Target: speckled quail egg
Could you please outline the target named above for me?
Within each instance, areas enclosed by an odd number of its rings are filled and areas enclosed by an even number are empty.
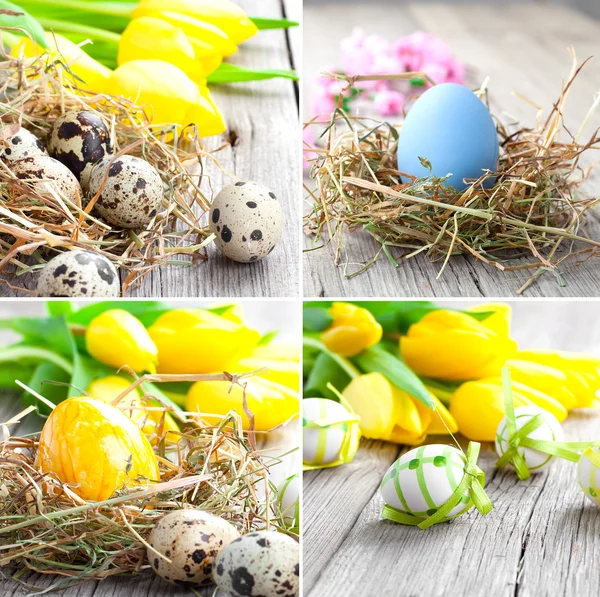
[[[0,133],[0,159],[10,162],[20,160],[24,158],[41,155],[48,155],[42,143],[36,136],[26,129],[20,128],[13,134],[11,128],[7,126]]]
[[[220,589],[238,597],[258,596],[265,597],[296,597],[299,593],[299,545],[294,539],[281,533],[269,531],[261,531],[247,534],[234,541],[220,552],[215,561],[213,576],[215,582]]]
[[[222,189],[213,200],[209,215],[209,230],[216,235],[215,243],[225,256],[232,260],[245,263],[261,260],[272,252],[280,238],[283,224],[283,218],[281,206],[275,194],[263,185],[253,182],[237,182]]]
[[[50,135],[48,146],[51,155],[69,168],[78,179],[83,189],[87,190],[91,173],[93,166],[114,153],[109,130],[103,120],[96,114],[90,111],[69,111],[56,120]]]
[[[120,282],[117,269],[109,259],[92,251],[80,250],[73,250],[60,254],[49,261],[41,271],[38,279],[37,290],[37,296],[60,297],[118,297],[120,293]]]
[[[185,509],[172,512],[160,519],[149,535],[149,543],[152,548],[147,551],[148,558],[153,570],[166,581],[181,586],[204,586],[212,584],[212,574],[215,558],[223,548],[241,536],[233,525],[221,518],[200,510]],[[158,556],[156,552],[165,556],[171,563]]]
[[[106,158],[94,167],[90,178],[89,189],[90,196],[94,196],[100,191],[108,166],[108,177],[103,188],[102,193],[95,204],[95,208],[102,217],[111,224],[125,228],[140,228],[148,225],[159,209],[163,195],[163,183],[157,170],[147,162],[140,158],[128,155],[124,155],[110,163],[111,158]]]
[[[33,187],[35,191],[42,195],[51,195],[48,186],[50,186],[63,197],[74,203],[78,203],[78,197],[81,197],[81,188],[76,178],[70,170],[59,161],[47,155],[37,155],[29,157],[10,163],[10,169],[18,178],[26,181]]]

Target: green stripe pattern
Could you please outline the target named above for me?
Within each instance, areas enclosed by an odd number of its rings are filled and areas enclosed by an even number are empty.
[[[417,519],[425,519],[433,514],[450,499],[463,477],[466,460],[464,454],[456,448],[447,445],[435,444],[416,448],[401,456],[389,469],[383,479],[380,490],[385,503],[391,507],[413,516]],[[473,504],[467,491],[457,507],[452,510],[446,520],[459,516],[468,510]]]

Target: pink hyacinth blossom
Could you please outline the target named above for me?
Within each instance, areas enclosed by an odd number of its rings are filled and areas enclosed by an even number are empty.
[[[403,109],[405,97],[401,92],[390,89],[391,90],[382,90],[376,94],[373,103],[375,108],[380,115],[385,116],[393,116],[401,114]]]

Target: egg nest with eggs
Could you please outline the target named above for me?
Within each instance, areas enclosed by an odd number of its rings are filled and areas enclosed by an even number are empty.
[[[535,125],[505,124],[487,114],[491,133],[483,114],[473,117],[474,111],[487,112],[487,89],[475,95],[461,87],[469,106],[431,106],[436,97],[443,102],[444,91],[457,91],[458,85],[446,84],[430,88],[411,107],[403,124],[398,126],[348,115],[341,108],[336,110],[323,134],[324,146],[305,149],[315,187],[309,194],[313,208],[305,217],[305,232],[321,243],[319,249],[331,243],[335,248],[336,262],[346,251],[345,235],[362,231],[372,236],[378,248],[372,260],[348,272],[350,257],[346,257],[345,274],[349,279],[369,269],[383,252],[395,268],[402,259],[424,254],[433,262],[441,262],[439,278],[453,255],[468,255],[502,273],[523,269],[534,273],[516,292],[523,293],[541,273],[551,271],[561,283],[559,266],[567,259],[597,253],[600,241],[589,237],[582,229],[587,216],[599,201],[587,181],[594,165],[583,166],[588,150],[600,149],[600,138],[595,131],[589,140],[582,141],[563,124],[567,93],[582,69],[573,56],[573,67],[548,115],[540,114]],[[359,80],[374,78],[337,76],[352,90]],[[582,132],[593,111],[593,106],[580,128]],[[402,73],[397,79],[408,79],[412,73]],[[457,178],[455,168],[467,175]],[[451,187],[458,181],[460,188]]]
[[[169,409],[181,429],[176,440],[173,431],[161,431],[158,426],[151,444],[159,462],[160,480],[145,488],[133,486],[117,490],[105,501],[88,501],[80,497],[53,474],[42,474],[36,464],[40,436],[12,437],[0,441],[0,534],[3,546],[2,562],[4,575],[21,577],[26,570],[59,575],[48,590],[64,590],[68,585],[90,580],[101,580],[114,575],[135,575],[151,568],[154,563],[147,558],[147,548],[157,524],[165,515],[180,512],[198,512],[219,517],[221,524],[233,528],[241,535],[267,529],[298,538],[288,527],[274,485],[270,482],[266,467],[271,464],[271,457],[260,455],[253,441],[242,432],[240,419],[234,415],[215,422],[214,418],[209,422],[197,413],[185,413]],[[12,419],[16,424],[28,411]],[[156,412],[156,402],[151,408]]]
[[[10,283],[12,274],[19,275],[40,269],[56,252],[78,249],[93,251],[110,260],[124,272],[122,292],[154,268],[168,262],[186,264],[207,258],[206,247],[212,235],[200,221],[211,205],[200,189],[203,177],[203,159],[212,156],[204,148],[193,125],[179,132],[174,127],[158,130],[150,125],[142,109],[128,100],[90,93],[66,83],[62,71],[68,67],[45,56],[36,59],[20,60],[8,58],[0,66],[3,85],[0,106],[0,273],[4,282]],[[112,165],[110,177],[118,170],[125,172],[129,164],[137,160],[145,166],[144,176],[129,179],[123,174],[115,181],[97,176],[90,182],[92,167],[103,159]]]

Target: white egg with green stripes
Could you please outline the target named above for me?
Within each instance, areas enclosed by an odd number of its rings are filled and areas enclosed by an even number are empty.
[[[580,459],[578,465],[578,480],[581,487],[586,496],[597,505],[600,505],[600,468],[594,465],[589,458],[588,459],[584,453]],[[593,449],[596,453],[600,453],[600,446]]]
[[[278,488],[278,498],[280,511],[286,525],[291,525],[298,522],[299,514],[300,475],[295,474],[286,478],[282,484]]]
[[[564,437],[563,430],[559,422],[554,415],[547,411],[538,407],[532,406],[515,407],[515,422],[517,430],[521,428],[537,415],[541,415],[544,419],[544,423],[528,435],[528,437],[535,440],[558,441],[563,441]],[[526,465],[532,474],[540,471],[552,460],[552,456],[531,448],[519,447],[518,452],[524,459]],[[501,457],[509,448],[506,418],[503,418],[497,428],[495,444],[498,456]]]
[[[416,448],[401,456],[388,470],[381,484],[380,491],[384,501],[387,505],[402,512],[414,515],[418,519],[425,519],[431,516],[451,498],[465,474],[466,456],[459,450],[449,445],[433,444]],[[458,505],[450,511],[447,518],[454,518],[466,512],[473,504],[467,489]]]
[[[309,425],[314,421],[330,419],[342,421],[346,418],[350,419],[350,414],[344,406],[332,400],[321,398],[307,398],[302,400],[303,414],[303,462],[307,465],[317,466],[331,464],[339,460],[342,448],[349,432],[349,425],[345,422],[336,423],[324,428],[319,428]]]

